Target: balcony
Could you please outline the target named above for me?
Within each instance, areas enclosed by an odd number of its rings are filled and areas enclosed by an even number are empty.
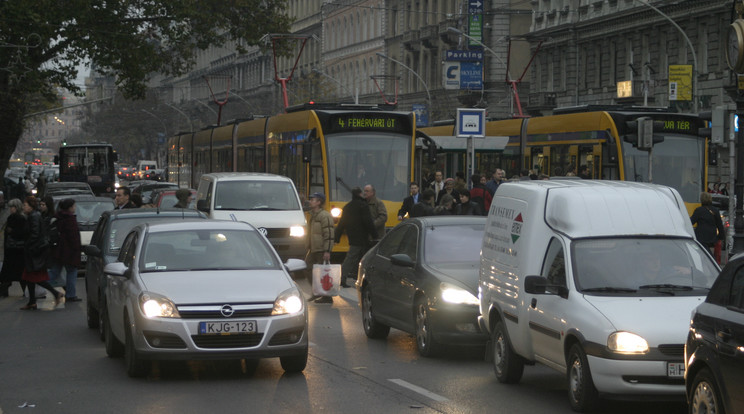
[[[402,39],[405,48],[410,51],[418,51],[421,49],[420,34],[420,30],[411,30],[404,33]]]
[[[528,100],[528,105],[530,109],[550,109],[555,108],[556,104],[556,92],[537,92],[535,93],[530,93]]]
[[[438,48],[438,41],[437,36],[439,32],[439,28],[438,25],[430,25],[423,27],[420,31],[420,35],[424,46],[428,48]]]

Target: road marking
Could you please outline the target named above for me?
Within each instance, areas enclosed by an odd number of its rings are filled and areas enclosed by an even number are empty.
[[[440,402],[448,401],[448,399],[444,397],[429,391],[425,389],[405,381],[400,379],[389,379],[391,382],[425,396],[435,401]]]

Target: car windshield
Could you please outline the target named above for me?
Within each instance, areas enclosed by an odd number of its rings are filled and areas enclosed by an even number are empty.
[[[609,238],[607,239],[588,239],[578,240],[572,243],[574,276],[579,291],[587,292],[618,291],[623,290],[629,293],[646,294],[669,293],[673,295],[675,291],[709,289],[719,272],[716,266],[709,256],[695,241],[688,239],[656,238]]]
[[[427,227],[425,231],[424,254],[424,260],[431,265],[458,263],[473,263],[478,264],[480,260],[480,253],[485,224],[471,224],[461,225],[443,225]]]
[[[75,212],[78,223],[86,223],[97,222],[104,211],[113,210],[114,206],[113,200],[77,200],[75,203]]]
[[[145,241],[142,249],[140,267],[140,272],[154,272],[196,270],[272,269],[277,269],[280,265],[270,247],[258,232],[241,230],[187,230],[182,231],[158,232],[149,234]]]
[[[108,239],[105,245],[105,253],[108,254],[117,255],[126,236],[132,228],[141,223],[146,222],[151,224],[160,222],[171,221],[180,219],[180,216],[164,215],[158,215],[160,216],[148,217],[136,216],[134,217],[118,218],[110,223],[110,231],[108,234]],[[189,216],[188,218],[198,218],[195,216]]]
[[[269,211],[284,210],[300,210],[295,190],[288,181],[264,181],[252,180],[250,181],[221,181],[217,186],[215,196],[215,209],[220,210],[265,210]]]

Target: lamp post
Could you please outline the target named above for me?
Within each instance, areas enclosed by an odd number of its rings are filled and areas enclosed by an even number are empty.
[[[697,59],[696,53],[692,43],[682,28],[667,15],[656,7],[652,5],[646,0],[635,0],[638,2],[650,8],[667,20],[681,33],[689,47],[692,54],[693,59],[691,93],[692,93],[693,113],[698,113],[698,107],[696,93],[696,85]]]
[[[149,115],[158,120],[163,128],[163,139],[167,139],[167,129],[165,124],[160,117],[157,116],[151,112],[145,109],[141,109],[141,111]],[[158,161],[159,165],[163,164],[161,155],[159,149],[158,152]],[[158,145],[160,145],[160,142],[158,142]]]
[[[190,125],[192,135],[194,132],[194,130],[193,123],[190,117],[185,113],[177,107],[169,103],[165,103],[165,105],[170,107],[174,109],[181,114],[186,118]]]
[[[234,93],[233,97],[234,96],[236,97],[250,106],[252,110],[254,110],[258,109],[254,104],[245,99],[241,97],[236,89],[230,89],[230,92]]]
[[[430,92],[428,87],[426,83],[417,72],[403,63],[395,59],[391,58],[380,52],[378,52],[375,54],[384,59],[386,59],[398,64],[413,73],[421,82],[426,90],[429,109],[431,111],[433,111],[432,102]]]
[[[357,104],[359,103],[358,90],[357,93],[352,92],[349,88],[344,85],[338,80],[337,79],[332,77],[326,73],[314,67],[312,71],[326,77],[327,78],[332,80],[337,83],[340,87],[347,91],[350,95],[350,96],[354,97],[354,103]]]

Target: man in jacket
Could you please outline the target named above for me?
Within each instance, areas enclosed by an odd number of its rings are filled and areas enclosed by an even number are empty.
[[[310,209],[309,213],[307,237],[308,243],[308,251],[305,260],[307,265],[306,272],[306,276],[312,287],[312,271],[313,265],[317,264],[330,263],[331,252],[334,244],[334,236],[333,219],[328,211],[323,209],[325,198],[324,194],[316,192],[310,195],[309,201]],[[332,297],[319,297],[313,296],[310,300],[316,299],[317,303],[332,303]],[[349,287],[342,278],[341,287]]]
[[[403,220],[407,214],[410,218],[413,211],[413,207],[419,200],[419,185],[415,182],[411,182],[409,187],[411,196],[406,197],[403,201],[401,209],[398,212],[398,220]]]
[[[376,231],[377,237],[381,238],[385,233],[385,226],[387,219],[387,211],[384,203],[376,198],[376,191],[372,185],[368,184],[364,187],[363,195],[368,205]],[[370,239],[370,246],[374,244],[375,239]]]
[[[362,190],[358,187],[352,188],[352,200],[343,207],[342,215],[334,234],[334,242],[339,243],[342,235],[346,232],[349,242],[349,249],[342,264],[342,280],[345,284],[347,278],[356,278],[356,271],[360,260],[369,247],[369,241],[379,238],[367,203],[367,202],[362,196]]]
[[[121,187],[117,189],[114,201],[115,201],[116,205],[115,209],[137,208],[137,206],[130,200],[131,194],[129,187]]]

